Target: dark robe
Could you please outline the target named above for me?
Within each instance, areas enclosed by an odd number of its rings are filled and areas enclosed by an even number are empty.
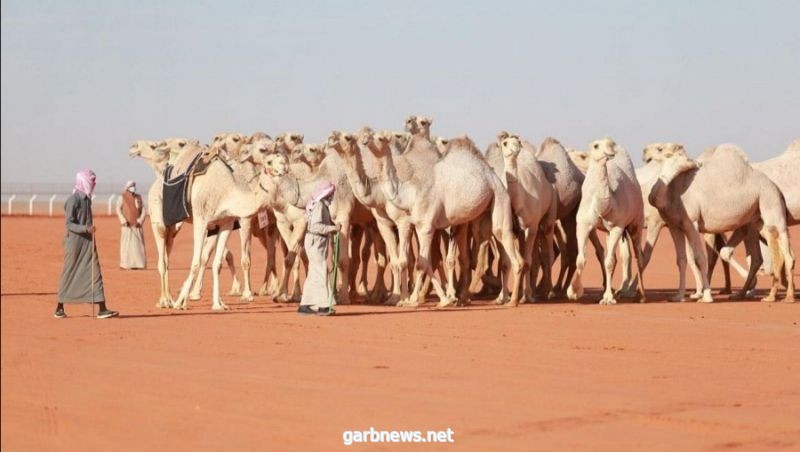
[[[105,302],[103,282],[96,247],[93,247],[92,234],[87,232],[87,226],[93,225],[92,208],[92,200],[84,194],[76,191],[65,201],[65,218],[66,234],[63,241],[64,255],[63,266],[59,286],[59,303]],[[92,273],[95,279],[92,283]],[[94,286],[94,294],[91,293]]]

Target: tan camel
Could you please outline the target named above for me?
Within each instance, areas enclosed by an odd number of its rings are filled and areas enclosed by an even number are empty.
[[[695,260],[701,272],[703,296],[700,301],[713,302],[707,276],[707,259],[702,248],[701,232],[719,233],[744,228],[756,228],[766,240],[776,265],[771,291],[764,301],[774,301],[781,280],[777,275],[785,265],[787,283],[786,302],[794,302],[794,286],[792,276],[794,261],[789,242],[787,227],[785,202],[779,189],[766,175],[754,169],[741,158],[741,150],[734,145],[725,144],[717,147],[711,158],[707,158],[703,164],[689,159],[684,153],[664,154],[657,157],[662,160],[661,173],[650,194],[649,200],[659,211],[670,228],[678,258],[680,284],[677,299],[683,299],[685,289],[686,248],[684,242],[688,239]],[[754,274],[755,261],[750,273]]]
[[[605,252],[604,266],[605,270],[605,290],[599,304],[616,304],[612,287],[612,278],[616,263],[616,249],[620,239],[625,232],[629,235],[636,255],[639,278],[639,301],[645,302],[644,286],[642,276],[643,262],[640,245],[643,231],[644,217],[641,191],[629,155],[609,137],[590,143],[590,163],[582,189],[582,196],[577,215],[577,229],[578,249],[577,268],[567,294],[572,299],[578,299],[584,294],[581,280],[582,272],[585,265],[585,248],[590,232],[599,226],[608,231],[607,246]]]
[[[645,167],[637,169],[637,178],[641,185],[644,202],[647,233],[643,254],[646,268],[658,239],[660,231],[666,224],[658,209],[650,203],[648,199],[654,185],[658,180],[661,169],[661,162],[668,156],[679,154],[688,155],[682,145],[671,142],[653,143],[645,147],[643,151],[643,159],[646,163]],[[725,253],[727,240],[723,234],[704,233],[703,237],[705,242],[706,253],[709,263],[707,276],[710,281],[717,255],[722,256],[724,287],[719,294],[727,294],[731,293],[730,267],[732,266],[743,279],[749,280],[751,271],[745,269],[732,257],[732,253]],[[690,295],[690,299],[699,299],[703,297],[702,287],[702,279],[699,268],[692,257],[688,262],[695,280],[695,293]],[[701,155],[703,159],[710,158],[714,152],[714,148],[709,148]],[[738,149],[733,151],[747,161],[747,156]],[[692,255],[691,245],[686,243],[687,254]]]
[[[379,169],[377,159],[367,148],[372,142],[375,133],[368,127],[363,127],[357,132],[357,136],[336,131],[332,132],[328,139],[328,147],[338,154],[344,163],[343,167],[352,191],[357,200],[371,211],[376,221],[378,231],[386,248],[392,270],[393,280],[392,293],[384,303],[393,305],[408,298],[408,254],[411,229],[407,212],[388,202],[379,186],[377,178]],[[438,158],[438,153],[424,140],[413,139],[400,133],[397,138],[393,137],[392,145],[398,148],[402,147],[404,151],[392,150],[397,163],[397,178],[402,181],[407,181],[415,174],[421,174],[425,166],[431,166]],[[399,231],[395,236],[394,227]]]
[[[268,194],[260,188],[254,192],[246,185],[241,183],[228,165],[220,158],[212,158],[205,173],[194,178],[190,193],[191,217],[186,221],[192,224],[193,236],[193,252],[189,274],[184,283],[178,296],[172,307],[176,309],[186,309],[190,290],[200,273],[202,262],[202,248],[209,228],[214,226],[218,228],[214,258],[212,265],[212,309],[218,310],[227,308],[220,296],[219,283],[219,271],[226,243],[232,230],[235,218],[249,218],[266,204]],[[232,136],[218,144],[209,152],[218,152],[230,154],[237,154],[243,143],[242,137]],[[261,174],[260,178],[264,179],[268,176]],[[229,145],[235,147],[235,152]]]
[[[553,236],[557,213],[557,199],[555,191],[536,159],[536,149],[527,142],[522,142],[517,135],[511,135],[498,142],[503,155],[504,167],[502,179],[508,191],[514,213],[517,217],[524,233],[523,260],[526,267],[532,271],[525,271],[525,293],[527,301],[535,301],[537,275],[533,260],[534,249],[537,243],[537,237],[541,241],[544,293],[549,296],[552,286],[551,270],[553,257]]]
[[[787,221],[789,225],[800,224],[800,180],[797,176],[798,168],[800,168],[800,138],[791,143],[784,152],[780,156],[761,162],[753,163],[752,166],[765,174],[776,184],[783,194],[787,207],[788,216]],[[762,252],[764,259],[763,267],[767,273],[772,273],[772,265],[769,252],[762,246]]]
[[[323,180],[335,184],[337,188],[331,208],[331,215],[334,222],[341,225],[340,236],[340,249],[338,267],[342,283],[336,292],[337,304],[350,304],[350,288],[347,282],[350,281],[350,251],[351,225],[366,225],[374,220],[368,210],[358,202],[353,194],[344,171],[344,164],[339,156],[335,153],[328,153],[317,168],[305,179],[300,179],[290,171],[280,176],[280,183],[292,188],[293,192],[283,194],[284,198],[287,203],[303,209],[307,201]],[[287,250],[287,266],[289,260],[292,264],[300,249],[299,245],[297,250]],[[266,154],[274,154],[274,151],[267,151]]]
[[[165,308],[171,306],[173,301],[169,286],[169,257],[175,237],[181,228],[182,223],[166,227],[163,222],[163,198],[162,192],[164,171],[167,165],[174,162],[186,146],[197,146],[199,141],[180,138],[172,138],[160,142],[142,141],[135,141],[128,151],[129,156],[143,158],[153,170],[156,178],[148,191],[148,207],[153,235],[157,250],[157,265],[159,273],[161,294],[155,306]],[[224,256],[232,277],[232,283],[231,294],[239,291],[239,284],[234,267],[232,254],[228,251]],[[193,299],[200,299],[200,284],[196,284],[192,289]]]
[[[587,171],[591,160],[588,152],[584,151],[574,150],[576,149],[568,148],[567,153],[570,159],[581,172],[585,174]]]
[[[456,301],[445,293],[441,283],[434,275],[430,260],[431,243],[435,231],[472,222],[479,218],[489,208],[492,212],[492,231],[500,243],[504,267],[511,266],[513,278],[509,305],[516,306],[519,302],[521,291],[522,260],[512,232],[513,216],[510,199],[502,183],[485,161],[482,155],[468,138],[450,139],[445,156],[435,163],[424,177],[415,177],[406,182],[399,181],[393,154],[390,149],[392,133],[384,132],[375,135],[375,139],[369,149],[377,158],[379,169],[379,183],[388,201],[400,209],[409,212],[409,221],[416,229],[419,245],[414,291],[409,299],[399,301],[400,306],[417,306],[424,275],[428,275],[440,300],[440,306],[446,306]],[[506,285],[497,301],[505,301],[508,296]]]

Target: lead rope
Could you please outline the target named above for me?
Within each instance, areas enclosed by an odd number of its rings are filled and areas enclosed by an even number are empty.
[[[332,275],[332,280],[331,287],[329,293],[329,309],[332,314],[333,310],[334,300],[334,295],[336,291],[337,284],[338,270],[339,246],[339,239],[340,235],[338,231],[334,236],[333,247],[334,251]]]
[[[95,314],[95,306],[95,264],[96,252],[95,243],[95,232],[92,232],[92,248],[91,271],[91,315],[93,319],[96,319]]]

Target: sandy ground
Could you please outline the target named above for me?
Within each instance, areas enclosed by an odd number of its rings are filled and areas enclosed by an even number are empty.
[[[363,305],[340,307],[334,318],[299,317],[294,305],[278,304],[260,297],[250,305],[228,297],[230,312],[211,312],[207,283],[204,298],[184,313],[154,308],[158,295],[154,248],[148,228],[149,271],[118,270],[118,227],[114,218],[98,218],[100,256],[110,306],[123,312],[119,319],[92,320],[89,305],[68,305],[66,321],[52,318],[62,255],[63,218],[2,218],[2,450],[325,450],[343,448],[344,430],[454,430],[454,443],[424,445],[427,450],[757,450],[800,447],[800,304],[721,301],[713,304],[663,302],[678,282],[669,234],[664,233],[646,277],[650,303],[609,306],[559,301],[507,309],[480,302],[468,308],[436,310],[432,306],[414,310]],[[187,270],[190,246],[187,232],[177,240],[172,281],[175,291]],[[596,298],[600,284],[598,263],[591,257],[586,280]],[[264,251],[255,245],[253,279],[263,271]],[[398,449],[398,444],[355,444],[350,449]],[[800,229],[794,229],[796,251],[800,242]],[[223,289],[229,286],[229,277],[223,272]],[[760,277],[762,293],[769,280]]]

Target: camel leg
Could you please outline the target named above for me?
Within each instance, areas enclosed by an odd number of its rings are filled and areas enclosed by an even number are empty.
[[[676,262],[678,267],[679,279],[679,289],[677,294],[669,299],[672,301],[676,301],[681,302],[685,301],[685,273],[687,261],[687,251],[686,249],[687,245],[685,237],[682,231],[676,227],[669,227],[670,234],[672,236],[676,254]]]
[[[291,275],[297,253],[300,245],[295,238],[291,225],[283,219],[278,219],[277,225],[280,235],[287,247],[287,251],[284,255],[283,264],[283,271],[277,291],[277,294],[272,301],[285,303],[290,301],[288,290],[289,277]]]
[[[399,306],[415,307],[419,305],[420,295],[419,293],[422,287],[425,274],[431,278],[434,289],[439,297],[440,301],[439,306],[446,306],[450,304],[450,300],[447,297],[439,281],[433,274],[433,268],[430,261],[431,246],[435,232],[429,229],[418,229],[416,230],[419,243],[419,253],[416,260],[416,271],[414,288],[412,293],[408,300],[399,302]]]
[[[277,295],[277,290],[279,283],[279,276],[277,270],[277,248],[279,244],[283,250],[284,245],[280,238],[276,224],[277,220],[266,227],[263,232],[264,236],[265,247],[267,251],[267,265],[265,271],[265,283],[262,287],[263,290],[259,290],[259,294],[273,297]]]
[[[731,299],[739,298],[743,299],[748,297],[748,291],[756,284],[756,277],[763,260],[759,248],[759,234],[757,229],[752,224],[739,229],[744,230],[745,238],[745,247],[751,258],[749,273],[742,288],[736,296],[732,296]],[[734,233],[734,237],[740,231],[738,230]]]
[[[385,280],[385,276],[387,264],[387,252],[386,245],[380,233],[376,233],[377,229],[372,230],[372,240],[375,258],[376,274],[376,279],[372,289],[368,296],[368,302],[382,302],[386,299],[388,291]],[[364,275],[367,274],[368,267],[366,265]],[[366,261],[362,257],[362,263]]]
[[[411,252],[410,248],[411,240],[411,228],[407,223],[403,222],[398,225],[398,241],[397,264],[400,282],[400,298],[397,303],[398,306],[404,305],[410,303],[409,296],[410,298],[409,281],[409,261]]]
[[[567,288],[572,280],[576,267],[575,263],[578,255],[577,228],[576,219],[572,214],[560,220],[565,236],[565,248],[562,252],[561,259],[563,269],[566,265],[564,277],[560,282],[560,295],[565,296]]]
[[[695,283],[695,292],[688,296],[693,300],[697,300],[703,297],[703,275],[701,275],[700,270],[694,257],[694,251],[691,246],[688,240],[685,245],[687,258],[687,261],[689,268],[692,272]]]
[[[349,289],[346,282],[350,280],[350,262],[351,262],[349,250],[350,250],[350,239],[351,227],[349,218],[344,218],[341,222],[341,229],[339,233],[339,244],[340,248],[338,266],[340,286],[337,291],[337,295],[336,304],[347,305],[351,303],[349,293]]]
[[[623,228],[615,226],[609,232],[607,238],[607,246],[605,252],[604,266],[605,268],[605,288],[603,296],[600,301],[600,304],[616,304],[612,287],[612,279],[616,264],[616,250],[624,230]]]
[[[637,276],[635,280],[638,280],[638,298],[640,303],[646,302],[645,288],[644,285],[643,276],[645,265],[642,248],[641,243],[642,245],[643,232],[641,228],[637,226],[629,228],[629,235],[631,242],[631,246],[633,249],[637,262]]]
[[[362,263],[362,256],[361,249],[362,245],[368,250],[364,239],[366,231],[364,226],[359,225],[353,225],[351,229],[351,235],[350,248],[348,251],[352,255],[350,263],[352,269],[348,283],[349,293],[350,298],[356,298],[356,296],[367,297],[367,290],[364,278],[358,280],[358,273]],[[345,250],[340,249],[340,253]],[[364,260],[365,264],[368,260]]]
[[[510,299],[504,305],[514,307],[518,306],[522,295],[523,260],[513,233],[500,229],[495,231],[495,235],[502,246],[498,247],[501,259],[501,265],[505,270],[507,278],[511,278],[512,284],[504,284],[498,299],[505,299],[507,295],[506,288],[510,287],[511,291]]]
[[[302,296],[302,289],[300,283],[301,278],[300,271],[301,264],[307,269],[307,257],[303,247],[299,247],[291,270],[288,287],[291,287],[291,291],[287,289],[289,293],[289,301],[300,303]],[[303,241],[298,236],[297,241]]]
[[[784,302],[791,303],[795,302],[795,291],[793,277],[793,273],[795,262],[793,252],[791,248],[787,231],[783,229],[779,234],[778,240],[781,253],[783,260],[787,288]],[[775,272],[776,276],[780,273],[779,270]]]
[[[189,301],[196,301],[201,299],[202,290],[204,281],[205,273],[211,253],[214,249],[216,241],[216,236],[207,236],[203,243],[201,258],[201,265],[199,273],[192,286],[189,296]]]
[[[253,218],[244,218],[240,220],[240,227],[239,231],[240,237],[241,254],[240,259],[242,270],[242,279],[243,285],[241,293],[241,301],[246,302],[253,302],[253,295],[251,287],[250,273],[251,263],[252,222]]]
[[[269,263],[270,257],[269,246],[267,242],[267,238],[265,232],[265,228],[254,230],[254,234],[257,239],[264,249],[267,250],[267,264],[261,285],[259,287],[257,294],[261,296],[267,295],[267,291],[271,269],[270,270]],[[273,266],[272,271],[274,271],[274,258],[273,261]]]
[[[237,277],[233,253],[226,247],[224,253],[224,259],[227,267],[231,274],[232,281],[231,286],[229,293],[231,295],[240,295],[242,292],[240,283]]]
[[[212,310],[227,310],[228,308],[221,299],[220,280],[220,273],[223,260],[227,251],[227,242],[232,231],[233,223],[228,224],[230,225],[221,226],[217,236],[217,240],[214,258],[212,265]]]
[[[523,242],[523,248],[522,252],[523,260],[523,275],[524,279],[523,284],[524,296],[522,301],[533,303],[536,301],[536,276],[533,272],[533,269],[528,264],[533,262],[535,247],[536,247],[537,233],[537,228],[527,228]]]
[[[456,243],[455,234],[462,228],[467,226],[465,225],[459,225],[461,226],[451,227],[447,235],[447,250],[445,262],[445,269],[447,286],[446,290],[446,294],[449,299],[453,301],[457,300],[456,293]]]
[[[572,278],[567,290],[567,295],[570,300],[578,300],[584,295],[584,287],[582,284],[582,275],[586,262],[585,252],[587,239],[592,238],[594,227],[592,224],[580,222],[576,224],[577,253],[575,267]],[[596,233],[593,238],[597,239]],[[594,247],[598,250],[598,245]]]
[[[603,282],[606,279],[604,262],[605,260],[605,251],[601,242],[597,234],[596,226],[593,226],[590,231],[589,238],[595,250],[595,255],[601,268]]]
[[[703,296],[697,301],[710,303],[714,301],[711,295],[710,286],[708,279],[708,262],[704,250],[705,243],[700,233],[696,230],[691,222],[684,222],[684,226],[689,243],[694,254],[694,260],[701,274],[702,280],[702,288]]]
[[[159,300],[156,304],[156,307],[163,308],[171,306],[172,302],[166,283],[165,276],[167,270],[166,261],[166,236],[170,231],[160,223],[151,222],[151,226],[157,250],[157,266],[159,274],[160,291],[161,291]]]
[[[633,280],[631,269],[632,260],[631,245],[631,241],[628,235],[623,231],[619,244],[620,264],[622,271],[622,282],[620,288],[617,290],[615,295],[621,298],[629,298],[634,290],[634,284],[637,282]]]
[[[377,228],[389,258],[389,263],[392,275],[392,294],[383,302],[388,305],[395,305],[402,299],[401,278],[402,273],[399,264],[399,256],[398,241],[395,235],[392,222],[387,220],[377,219]],[[379,278],[381,277],[379,272]]]
[[[202,256],[203,246],[206,238],[207,232],[206,222],[195,218],[193,225],[193,252],[189,274],[182,287],[178,297],[174,302],[172,307],[175,309],[187,309],[187,299],[195,279],[199,276],[202,263]]]
[[[560,264],[560,270],[557,276],[555,285],[553,291],[556,295],[560,295],[563,290],[564,283],[564,279],[567,273],[568,265],[566,261],[567,257],[566,251],[567,243],[567,236],[560,221],[556,223],[554,238],[557,247],[554,253],[554,259],[560,257],[561,257]]]
[[[460,274],[456,296],[460,305],[468,305],[470,302],[470,293],[469,289],[471,282],[472,271],[470,263],[469,236],[469,225],[465,225],[458,230],[456,237],[456,246],[458,254],[458,258]]]
[[[538,235],[542,244],[541,248],[542,264],[542,293],[549,299],[553,298],[555,294],[552,283],[552,270],[554,259],[554,240],[555,226],[551,219],[542,226],[543,228]]]

